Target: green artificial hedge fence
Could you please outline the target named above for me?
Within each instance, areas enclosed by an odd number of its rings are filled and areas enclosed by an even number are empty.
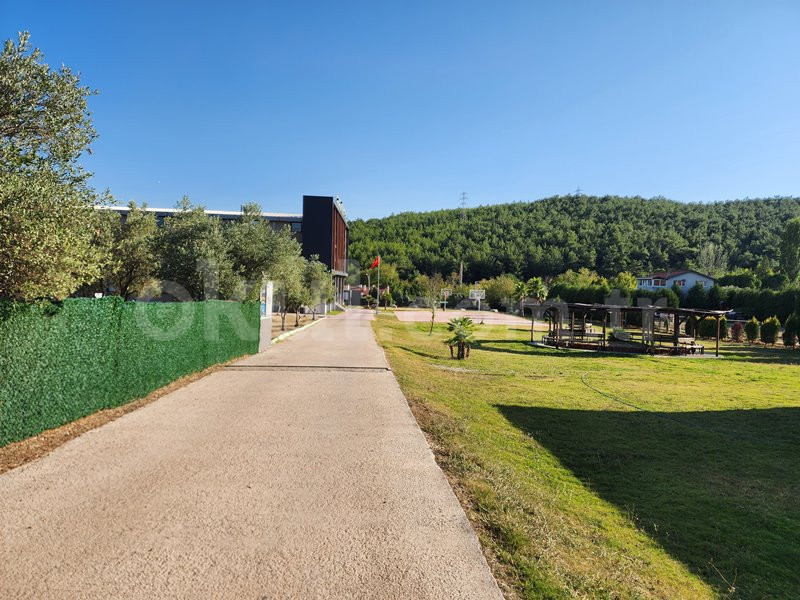
[[[201,302],[171,303],[126,302],[119,298],[74,298],[57,304],[41,303],[27,304],[0,302],[0,446],[29,437],[105,408],[115,407],[140,397],[181,377],[236,357],[258,352],[260,314],[257,304],[212,300]]]

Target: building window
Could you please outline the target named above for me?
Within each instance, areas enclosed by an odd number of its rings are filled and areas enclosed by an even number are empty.
[[[291,229],[292,233],[300,233],[302,230],[302,223],[300,222],[295,222],[291,223]]]
[[[665,280],[663,279],[654,279],[653,282],[653,286],[656,287],[661,287],[665,286]]]

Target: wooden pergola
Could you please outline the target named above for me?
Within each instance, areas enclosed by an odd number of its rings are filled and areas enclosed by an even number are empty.
[[[697,328],[705,318],[715,319],[715,355],[719,357],[721,319],[729,311],[656,306],[624,306],[604,304],[563,303],[550,305],[544,312],[544,317],[549,323],[549,330],[542,340],[544,344],[559,347],[568,347],[597,350],[635,352],[651,354],[670,354],[674,355],[704,353],[704,346],[697,344],[694,337],[687,334],[685,324],[689,318],[697,318]],[[636,334],[632,334],[629,342],[613,342],[608,340],[607,331],[613,314],[627,315],[632,313],[640,315],[642,326],[639,343],[636,342]],[[591,323],[593,315],[596,321],[602,321],[602,332],[594,332]],[[666,325],[666,331],[656,330],[657,315]],[[566,319],[567,327],[561,327]],[[681,335],[682,324],[685,334]]]

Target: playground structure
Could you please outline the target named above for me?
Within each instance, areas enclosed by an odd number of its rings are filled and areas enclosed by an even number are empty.
[[[715,339],[714,354],[719,357],[721,319],[729,311],[656,306],[623,306],[607,304],[558,303],[545,303],[541,310],[541,316],[548,324],[548,332],[542,336],[542,344],[550,347],[625,353],[680,356],[684,355],[705,354],[705,346],[697,342],[696,335],[702,321],[708,318],[715,319]]]

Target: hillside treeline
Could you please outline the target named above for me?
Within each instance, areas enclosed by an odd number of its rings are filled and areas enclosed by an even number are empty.
[[[350,257],[368,265],[376,254],[381,254],[384,260],[397,266],[403,277],[418,271],[425,274],[455,272],[464,261],[464,281],[473,281],[511,272],[524,280],[532,276],[546,276],[586,267],[606,276],[625,271],[638,273],[659,269],[689,267],[694,263],[702,247],[710,242],[723,249],[731,268],[769,268],[778,261],[780,237],[788,219],[800,215],[800,198],[790,197],[720,202],[707,204],[678,202],[660,198],[570,195],[553,197],[533,202],[492,205],[463,210],[455,209],[393,215],[385,218],[353,221],[350,227]]]

